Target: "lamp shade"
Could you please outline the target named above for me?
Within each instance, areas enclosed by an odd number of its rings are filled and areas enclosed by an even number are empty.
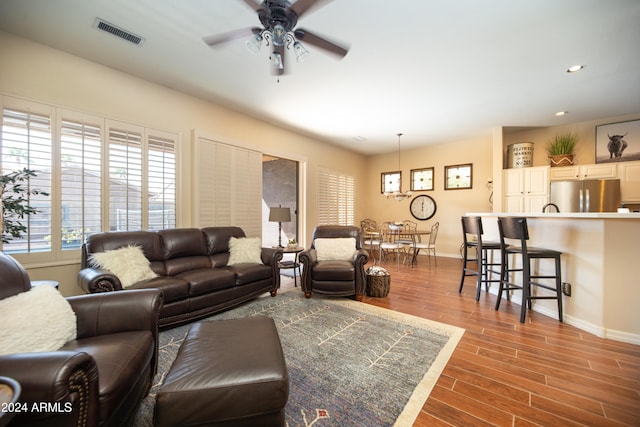
[[[271,222],[290,222],[291,220],[290,208],[286,207],[270,207],[269,220]]]

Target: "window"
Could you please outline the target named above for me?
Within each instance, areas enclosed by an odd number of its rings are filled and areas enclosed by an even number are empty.
[[[109,231],[118,231],[138,230],[143,229],[142,212],[142,200],[143,196],[142,179],[142,131],[135,131],[119,128],[109,128],[108,148],[109,208]]]
[[[402,179],[401,177],[402,175],[400,171],[393,172],[387,172],[381,173],[381,193],[389,193],[400,192]]]
[[[431,168],[415,169],[411,169],[411,180],[410,191],[430,190],[434,189],[433,179],[434,169],[432,166]]]
[[[101,185],[101,165],[102,127],[99,123],[99,119],[92,123],[81,120],[63,119],[61,124],[60,139],[61,187],[61,233],[60,242],[62,250],[76,249],[80,248],[87,235],[101,230],[101,202],[102,198]]]
[[[13,238],[7,243],[3,244],[3,250],[8,253],[50,251],[50,243],[51,225],[51,178],[52,138],[51,119],[50,114],[41,114],[33,112],[26,108],[22,109],[2,108],[1,169],[3,175],[22,170],[26,168],[34,171],[35,175],[30,178],[21,186],[29,191],[38,189],[50,195],[25,195],[26,203],[37,210],[37,214],[29,215],[24,218],[14,218],[26,227],[20,238]]]
[[[149,208],[148,229],[152,230],[156,230],[175,227],[176,221],[176,174],[175,137],[148,136],[148,166]]]
[[[28,180],[28,188],[43,191],[50,195],[31,195],[28,202],[38,213],[19,220],[27,227],[22,237],[3,244],[2,250],[12,253],[42,253],[50,258],[37,257],[32,260],[71,259],[78,256],[70,252],[68,256],[61,255],[70,250],[78,250],[89,234],[107,230],[131,230],[171,228],[176,226],[176,151],[178,135],[119,122],[107,121],[102,118],[8,97],[0,97],[2,104],[2,131],[0,135],[1,171],[3,175],[27,167],[37,174]]]
[[[354,225],[355,198],[355,178],[341,172],[320,168],[318,176],[318,224],[323,225]]]

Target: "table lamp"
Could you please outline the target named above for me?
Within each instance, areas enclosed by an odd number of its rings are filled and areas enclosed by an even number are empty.
[[[278,241],[278,247],[283,248],[281,243],[282,229],[282,222],[291,222],[290,208],[284,207],[278,206],[280,207],[270,207],[269,220],[271,222],[278,222],[279,226]]]

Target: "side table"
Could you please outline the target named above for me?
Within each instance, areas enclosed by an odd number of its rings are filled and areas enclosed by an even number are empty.
[[[56,289],[59,289],[59,284],[57,281],[53,280],[32,280],[31,283],[32,287],[47,285],[52,286]]]
[[[278,265],[280,269],[293,269],[294,283],[294,287],[297,287],[297,275],[301,275],[300,267],[301,265],[299,262],[298,257],[299,253],[305,249],[302,247],[289,247],[287,246],[282,248],[282,252],[285,254],[294,254],[294,259],[290,260],[280,261]],[[298,273],[296,275],[296,268]]]

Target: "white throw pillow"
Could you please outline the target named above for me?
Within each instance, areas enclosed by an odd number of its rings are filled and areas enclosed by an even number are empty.
[[[354,253],[356,249],[356,243],[355,238],[316,238],[314,244],[318,261],[337,260],[353,260]]]
[[[228,265],[231,265],[245,263],[262,263],[261,255],[262,249],[260,238],[239,238],[231,237],[229,243],[230,255]]]
[[[53,286],[41,285],[0,301],[0,355],[29,352],[40,352],[55,351],[59,349],[66,343],[76,338],[77,330],[77,323],[76,316],[68,302]]]
[[[114,250],[92,254],[89,261],[98,268],[108,270],[119,278],[123,288],[128,287],[138,282],[156,277],[158,276],[150,269],[150,263],[144,255],[142,248],[138,246],[127,246]]]

